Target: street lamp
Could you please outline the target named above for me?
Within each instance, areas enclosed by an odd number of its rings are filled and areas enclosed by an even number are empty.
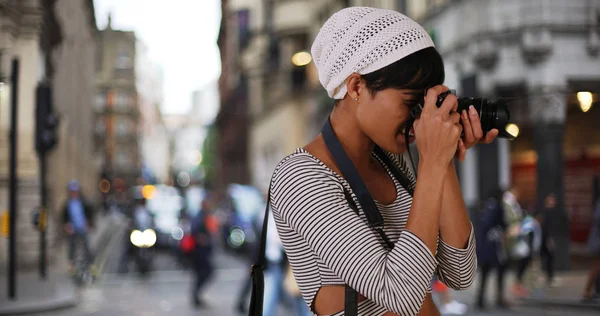
[[[508,133],[514,136],[515,138],[518,137],[520,130],[518,126],[515,124],[511,123],[507,125],[505,129]]]
[[[583,113],[587,112],[591,109],[593,101],[593,96],[591,92],[586,91],[582,91],[577,93],[577,98],[580,104],[580,107]]]
[[[195,150],[191,152],[189,157],[189,161],[192,165],[197,166],[201,164],[203,159],[202,153],[198,150]]]
[[[299,67],[308,65],[312,60],[312,57],[310,53],[306,52],[302,51],[304,52],[299,52],[293,55],[292,58],[292,62],[294,65]]]

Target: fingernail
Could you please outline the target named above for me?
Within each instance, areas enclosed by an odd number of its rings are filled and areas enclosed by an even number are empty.
[[[468,111],[464,110],[462,112],[462,117],[466,119],[468,117],[467,112]]]
[[[473,105],[470,105],[469,107],[469,111],[471,115],[473,115],[477,114],[477,113]]]

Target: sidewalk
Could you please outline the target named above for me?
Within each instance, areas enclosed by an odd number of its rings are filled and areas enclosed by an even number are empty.
[[[587,276],[587,271],[583,270],[578,270],[556,274],[556,286],[549,288],[545,288],[531,296],[523,299],[516,298],[512,295],[511,290],[516,278],[514,271],[508,272],[505,276],[504,296],[513,305],[535,307],[540,306],[551,307],[553,306],[567,308],[589,310],[600,310],[600,300],[590,303],[582,303],[580,299]],[[474,284],[468,289],[464,291],[452,291],[452,298],[469,306],[469,310],[473,310],[475,304],[480,281],[480,275],[478,274]],[[490,275],[489,283],[486,288],[486,302],[492,308],[496,297],[496,275],[495,272]]]
[[[587,303],[581,302],[581,297],[587,278],[587,271],[578,271],[569,273],[561,274],[557,275],[557,285],[551,288],[545,288],[540,292],[522,300],[522,303],[526,305],[535,305],[558,306],[585,309],[592,309],[600,311],[600,300]]]
[[[40,280],[38,270],[17,272],[17,294],[16,300],[9,300],[8,295],[8,279],[6,273],[0,274],[0,315],[11,315],[35,313],[65,308],[75,306],[80,301],[80,293],[71,281],[67,270],[66,243],[62,244],[60,254],[55,264],[48,267],[48,280]],[[96,263],[101,269],[114,241],[115,237],[119,237],[119,228],[123,227],[122,215],[116,214],[110,214],[99,219],[97,228],[94,234],[90,236],[90,247],[96,251]]]

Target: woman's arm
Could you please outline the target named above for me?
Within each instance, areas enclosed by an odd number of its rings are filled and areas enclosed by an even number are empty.
[[[459,290],[468,288],[473,282],[475,278],[477,265],[475,241],[473,228],[468,216],[465,204],[462,195],[456,171],[453,163],[450,163],[443,187],[442,209],[440,217],[440,241],[436,257],[440,264],[438,273],[441,281],[451,288]]]
[[[295,156],[288,159],[277,168],[273,177],[271,189],[271,205],[277,221],[287,225],[304,239],[310,248],[346,283],[363,295],[388,310],[400,315],[416,315],[420,310],[437,263],[431,251],[435,244],[437,237],[442,181],[437,181],[424,170],[421,174],[415,195],[420,198],[421,203],[415,203],[409,217],[410,226],[402,232],[393,250],[389,250],[382,245],[376,232],[368,226],[350,207],[343,194],[343,187],[333,175],[319,168],[309,157]],[[421,177],[431,177],[423,182]],[[438,198],[430,198],[440,192]]]

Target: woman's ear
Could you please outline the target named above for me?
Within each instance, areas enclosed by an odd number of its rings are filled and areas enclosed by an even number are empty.
[[[353,73],[347,78],[346,83],[347,92],[349,97],[353,100],[355,100],[359,98],[361,93],[361,89],[362,79],[361,75],[357,73]]]

